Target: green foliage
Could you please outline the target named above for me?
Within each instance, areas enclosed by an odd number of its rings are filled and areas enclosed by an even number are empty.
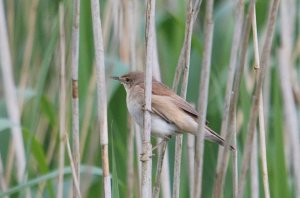
[[[65,14],[64,27],[66,38],[66,76],[67,80],[66,123],[66,132],[70,134],[72,114],[71,109],[71,66],[73,1],[68,0],[60,1],[43,0],[38,2],[36,22],[34,32],[28,75],[29,80],[24,93],[25,102],[21,117],[21,126],[23,130],[27,164],[26,171],[28,178],[18,184],[16,174],[12,172],[7,191],[0,193],[0,197],[21,194],[27,188],[31,188],[33,195],[37,194],[42,182],[46,182],[46,188],[42,190],[42,195],[48,197],[54,197],[56,193],[56,179],[58,175],[59,149],[58,145],[61,139],[57,136],[59,125],[59,106],[60,58],[58,12],[58,4],[63,1]],[[126,197],[127,175],[128,118],[125,91],[118,83],[110,79],[109,76],[118,76],[129,71],[130,65],[121,55],[121,51],[128,51],[130,47],[119,44],[129,38],[123,37],[125,30],[121,28],[126,18],[121,7],[109,11],[108,1],[100,1],[103,32],[107,31],[104,43],[108,43],[105,47],[106,82],[107,88],[110,167],[112,182],[112,189],[113,197]],[[267,132],[267,151],[271,197],[294,197],[293,173],[289,172],[288,156],[286,154],[284,116],[278,71],[278,61],[272,59],[271,72],[270,94],[269,109]],[[215,2],[214,16],[215,22],[208,104],[207,118],[210,127],[216,131],[220,131],[221,126],[225,92],[232,39],[235,20],[234,15],[235,9],[232,1],[219,1]],[[156,16],[157,44],[159,60],[163,82],[171,87],[185,33],[185,13],[186,7],[184,1],[157,1]],[[90,1],[81,1],[79,68],[79,80],[80,130],[82,126],[89,97],[96,97],[95,90],[90,96],[88,92],[94,69],[94,50],[91,11]],[[28,19],[31,13],[29,1],[5,0],[5,6],[8,23],[14,75],[17,88],[23,75],[22,67],[25,59],[26,40],[29,33]],[[87,130],[87,141],[84,146],[81,163],[92,166],[81,166],[81,171],[91,177],[81,182],[85,184],[83,197],[99,197],[103,196],[101,161],[101,149],[99,139],[99,127],[97,113],[97,100],[92,100],[93,106]],[[187,101],[197,104],[204,43],[204,31],[203,27],[205,10],[204,0],[193,33]],[[242,116],[238,138],[238,156],[240,169],[247,131],[250,110],[252,90],[248,90],[249,82],[245,79],[250,77],[245,72],[241,85],[238,109]],[[203,179],[203,197],[212,197],[212,192],[215,176],[218,145],[206,142],[205,147]],[[11,137],[8,129],[16,126],[7,117],[7,108],[0,85],[0,148],[1,158],[5,171],[8,165],[9,148]],[[136,16],[135,22],[138,29],[136,33],[136,46],[139,71],[143,68],[144,52],[144,1],[137,1],[140,16]],[[184,135],[181,172],[180,197],[189,197],[189,188],[186,138]],[[259,39],[263,36],[269,3],[265,1],[257,1],[257,16]],[[72,181],[68,157],[65,157],[64,179],[64,196],[68,195]],[[225,186],[224,197],[232,197],[232,168],[229,162]],[[135,180],[134,188],[135,197],[139,197],[138,163],[139,155],[135,146],[134,155]],[[168,142],[169,155],[170,181],[171,185],[173,181],[174,138]],[[253,52],[252,41],[250,40],[248,53],[247,72],[252,73]],[[280,42],[278,37],[273,49],[271,58],[277,55],[277,49]],[[54,155],[49,155],[50,141],[54,141]],[[248,182],[245,197],[251,197],[250,182]],[[260,175],[260,197],[264,196]],[[157,156],[153,156],[153,167],[156,168]],[[177,5],[173,7],[167,6],[173,3]],[[105,17],[112,12],[110,19]],[[299,63],[296,69],[299,75]],[[280,35],[279,28],[275,34]],[[124,5],[121,0],[119,6]],[[18,89],[18,99],[20,93]]]
[[[23,191],[24,190],[27,188],[33,187],[43,182],[57,178],[59,173],[59,170],[56,169],[48,173],[34,178],[30,180],[23,184],[18,185],[11,188],[7,191],[3,192],[0,192],[0,197],[2,197]],[[98,176],[98,177],[102,175],[102,169],[96,167],[90,166],[81,165],[81,170],[80,168],[81,173],[86,173],[90,174],[94,176]],[[71,173],[72,173],[71,167],[66,167],[63,169],[63,173],[69,182],[70,183],[69,177],[71,177]]]
[[[285,178],[288,178],[288,174],[286,165],[285,160],[285,148],[284,141],[283,126],[283,122],[281,122],[283,115],[282,109],[280,108],[282,104],[279,87],[278,78],[278,73],[273,71],[274,80],[274,84],[278,85],[273,87],[274,98],[272,102],[274,106],[274,111],[271,121],[275,124],[270,126],[270,133],[275,135],[270,135],[269,138],[271,148],[268,154],[269,157],[268,162],[270,165],[270,179],[271,197],[293,197],[289,185],[289,181]]]

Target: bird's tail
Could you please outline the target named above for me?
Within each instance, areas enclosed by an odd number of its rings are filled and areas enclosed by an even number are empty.
[[[220,145],[224,146],[224,139],[218,134],[207,126],[206,127],[205,126],[206,130],[205,138],[211,141],[219,144]],[[230,144],[230,149],[233,150],[235,150],[235,148],[231,145]]]

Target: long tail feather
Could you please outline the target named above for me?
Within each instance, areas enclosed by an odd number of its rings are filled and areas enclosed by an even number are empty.
[[[207,126],[206,127],[206,131],[207,133],[205,134],[205,138],[213,142],[215,142],[223,146],[224,146],[224,139],[218,134]],[[230,149],[233,150],[235,150],[235,148],[231,145],[230,144]]]

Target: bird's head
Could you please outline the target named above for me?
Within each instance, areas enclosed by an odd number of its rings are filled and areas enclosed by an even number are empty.
[[[117,80],[123,85],[127,92],[127,90],[128,90],[134,85],[139,83],[143,83],[144,81],[144,73],[142,72],[130,72],[130,73],[123,75],[119,77],[111,77],[112,79]]]

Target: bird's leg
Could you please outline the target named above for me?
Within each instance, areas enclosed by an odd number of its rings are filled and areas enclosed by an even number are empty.
[[[170,139],[171,139],[172,136],[170,135],[166,135],[168,136],[164,136],[163,140],[156,145],[152,148],[152,153],[160,146],[164,143],[168,141]],[[141,153],[140,156],[140,161],[145,161],[147,157],[151,157],[155,155],[152,154],[151,156],[149,155],[144,154],[146,153]]]
[[[143,111],[147,111],[151,113],[152,113],[152,110],[151,109],[147,109],[144,103],[141,107],[142,112]]]
[[[169,139],[171,139],[171,135],[168,135],[164,136],[163,140],[156,145],[152,148],[152,153],[154,151],[165,142],[168,142]]]
[[[154,155],[150,154],[150,149],[152,148],[149,148],[150,144],[149,143],[146,150],[145,148],[145,152],[141,153],[140,156],[140,161],[143,162],[148,161],[151,157],[152,159],[152,156]],[[152,151],[151,152],[152,154]]]

